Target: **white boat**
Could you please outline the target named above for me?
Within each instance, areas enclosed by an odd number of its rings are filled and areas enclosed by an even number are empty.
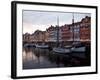
[[[62,53],[63,54],[67,53],[71,53],[71,50],[69,49],[67,49],[59,47],[57,48],[53,48],[53,51],[57,53]]]
[[[36,48],[41,48],[46,49],[50,47],[47,45],[36,45]]]
[[[71,45],[73,46],[71,49],[72,52],[77,52],[78,53],[85,52],[86,51],[86,47],[79,42],[75,42]]]
[[[68,45],[63,47],[67,48],[72,48],[72,46],[70,45]]]
[[[59,42],[59,17],[57,17],[57,28],[58,26],[57,33],[57,47],[53,48],[53,51],[56,53],[63,53],[61,54],[70,53],[71,52],[70,48],[68,48],[60,47]]]
[[[84,52],[86,51],[86,47],[85,46],[81,46],[79,47],[72,47],[71,50],[73,52],[79,52],[77,53],[81,52],[79,53]]]

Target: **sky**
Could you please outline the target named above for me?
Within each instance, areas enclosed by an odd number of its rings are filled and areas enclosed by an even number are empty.
[[[65,12],[53,12],[39,11],[23,10],[23,16],[22,14],[23,18],[23,34],[28,33],[32,34],[33,33],[37,30],[45,31],[46,29],[52,25],[54,26],[57,25],[57,17],[59,17],[59,26],[66,24],[71,24],[72,23],[73,13]],[[74,22],[82,21],[80,20],[86,16],[91,16],[91,14],[87,13],[75,13],[74,11]]]

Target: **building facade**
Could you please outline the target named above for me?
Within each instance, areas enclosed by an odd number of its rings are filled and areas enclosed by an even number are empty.
[[[62,26],[53,26],[51,25],[48,29],[47,27],[46,31],[37,30],[32,34],[28,34],[30,33],[23,34],[23,41],[26,42],[36,42],[34,43],[43,42],[48,42],[46,43],[51,42],[57,42],[58,38],[59,39],[59,43],[62,42],[66,42],[64,43],[71,41],[75,41],[86,42],[90,42],[91,40],[91,17],[85,16],[87,17],[83,18],[80,22],[75,22],[71,24],[66,24]]]
[[[64,26],[61,26],[60,30],[61,28],[61,36],[62,42],[71,41],[72,35],[70,28],[70,26],[65,24]]]
[[[91,18],[87,16],[81,20],[80,31],[80,41],[83,42],[87,42],[85,41],[90,42],[91,40]]]
[[[30,42],[30,34],[29,33],[25,33],[24,35],[23,33],[23,42]]]
[[[56,42],[57,40],[57,35],[58,37],[60,42],[61,40],[61,31],[60,27],[55,26],[57,27],[55,27],[51,25],[46,31],[47,31],[48,35],[48,42]],[[59,33],[57,30],[59,27]],[[58,35],[59,35],[60,36],[58,36]]]

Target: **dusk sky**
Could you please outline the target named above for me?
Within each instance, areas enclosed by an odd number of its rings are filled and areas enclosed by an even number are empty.
[[[59,24],[60,26],[66,24],[71,24],[72,22],[72,17],[73,19],[72,13],[69,13],[65,12],[67,13],[59,12],[51,12],[37,11],[32,11],[24,10],[23,13],[23,33],[30,33],[31,34],[35,32],[33,31],[40,30],[45,31],[46,29],[47,28],[51,26],[49,25],[53,25],[53,26],[57,25],[57,17],[59,17]],[[86,16],[91,16],[91,14],[87,13],[74,13],[74,20],[75,22],[82,21],[80,20]]]

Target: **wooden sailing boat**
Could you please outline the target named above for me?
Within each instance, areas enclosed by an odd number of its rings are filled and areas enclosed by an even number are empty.
[[[47,49],[49,48],[49,46],[44,44],[44,43],[40,45],[36,45],[36,48]]]
[[[86,51],[86,47],[82,45],[80,41],[78,41],[78,42],[74,40],[74,13],[72,14],[73,16],[72,22],[73,28],[72,27],[73,31],[72,29],[73,35],[73,41],[71,51],[74,52],[80,53],[81,52],[85,52]]]
[[[57,43],[56,41],[57,45],[57,46],[53,48],[53,51],[57,53],[64,53],[62,54],[66,53],[70,53],[72,51],[69,49],[67,49],[63,47],[60,47],[59,42],[59,17],[57,17]]]

